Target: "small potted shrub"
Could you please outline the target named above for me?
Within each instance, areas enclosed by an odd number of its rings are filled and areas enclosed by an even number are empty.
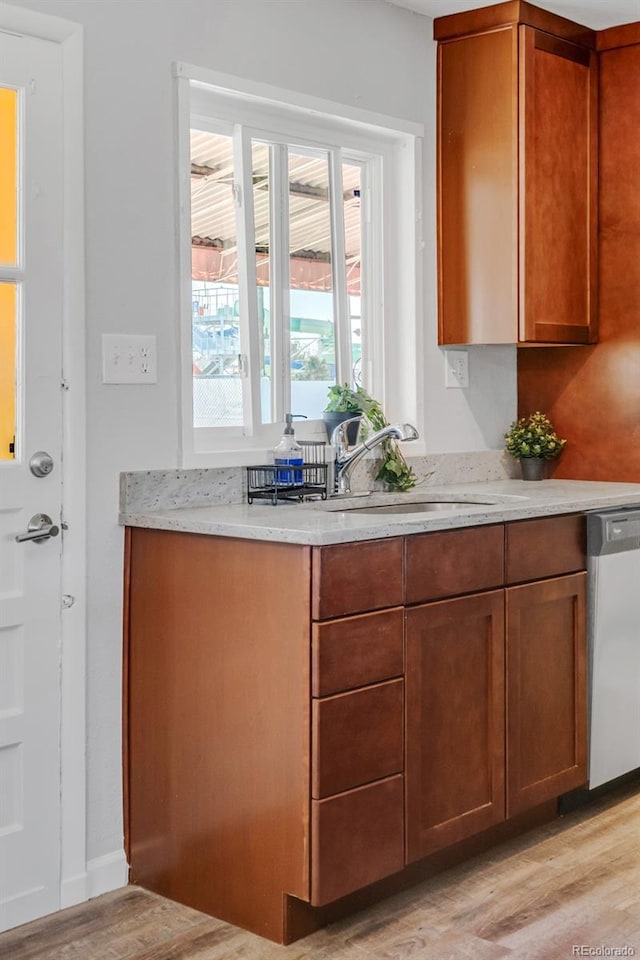
[[[521,418],[512,423],[508,431],[505,435],[505,445],[507,452],[520,461],[523,480],[541,480],[544,476],[545,462],[559,456],[567,441],[558,437],[549,419],[543,413],[535,412],[527,417]]]

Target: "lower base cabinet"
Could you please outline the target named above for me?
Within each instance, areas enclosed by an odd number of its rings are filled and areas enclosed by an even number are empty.
[[[127,530],[124,721],[126,844],[133,882],[284,944],[320,926],[333,911],[368,895],[362,888],[389,889],[419,875],[423,858],[488,830],[487,839],[510,818],[534,819],[535,808],[586,781],[586,695],[584,532],[584,518],[571,515],[322,547],[244,540],[147,529]],[[249,603],[246,590],[246,570],[255,571]]]
[[[423,605],[406,611],[406,732],[407,860],[412,862],[583,784],[586,779],[586,652],[585,629],[586,573],[576,574]]]

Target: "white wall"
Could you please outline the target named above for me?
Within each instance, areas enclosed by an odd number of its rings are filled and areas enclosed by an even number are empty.
[[[171,65],[179,60],[425,124],[426,129],[424,186],[425,222],[425,436],[429,452],[496,448],[516,409],[515,352],[512,348],[478,348],[470,352],[471,386],[467,392],[443,389],[443,357],[436,345],[435,226],[435,51],[428,19],[377,0],[14,0],[15,5],[80,22],[85,27],[88,496],[89,526],[88,595],[88,858],[95,859],[122,848],[120,721],[122,534],[116,523],[119,471],[177,467],[177,308],[174,119]],[[101,383],[100,337],[103,332],[153,333],[158,337],[158,386],[106,386]]]

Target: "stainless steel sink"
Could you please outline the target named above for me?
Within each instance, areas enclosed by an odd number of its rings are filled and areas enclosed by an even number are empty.
[[[378,514],[410,514],[441,511],[446,512],[467,510],[472,507],[495,505],[497,501],[493,500],[458,501],[438,500],[406,502],[391,504],[371,504],[360,507],[347,507],[349,513]],[[346,509],[342,507],[337,509]]]

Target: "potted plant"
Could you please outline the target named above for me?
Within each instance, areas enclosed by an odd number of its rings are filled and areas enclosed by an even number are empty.
[[[520,460],[523,480],[543,480],[545,461],[558,457],[567,441],[558,437],[549,419],[538,411],[526,417],[513,422],[505,436],[505,448],[515,458]]]
[[[363,409],[360,398],[359,391],[365,393],[359,388],[353,389],[347,383],[332,385],[328,391],[328,399],[326,407],[322,414],[328,436],[330,440],[334,430],[341,422],[362,415]],[[347,427],[347,438],[350,445],[355,445],[360,424],[356,423]]]
[[[335,413],[341,415],[335,424],[360,414],[373,429],[377,431],[388,425],[380,403],[369,395],[362,387],[352,388],[347,384],[329,387],[329,401],[323,416],[327,425],[327,413]],[[407,463],[396,441],[392,439],[385,439],[381,445],[382,463],[375,479],[385,483],[391,490],[398,491],[409,490],[417,484],[417,478],[413,470]],[[359,424],[353,424],[356,428],[356,436],[352,439],[350,434],[351,424],[347,429],[347,438],[350,445],[356,442]]]

